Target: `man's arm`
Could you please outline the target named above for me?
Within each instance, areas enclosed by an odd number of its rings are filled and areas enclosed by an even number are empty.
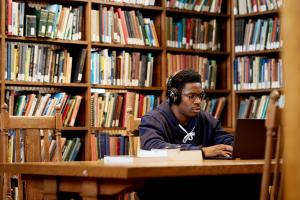
[[[234,139],[233,135],[232,135],[227,132],[221,127],[221,123],[218,121],[215,127],[215,131],[214,144],[225,144],[233,146],[234,140]]]
[[[219,120],[217,120],[210,115],[207,115],[207,118],[210,125],[211,131],[212,129],[211,142],[211,146],[203,147],[202,149],[204,157],[213,157],[218,156],[229,157],[232,155],[234,139],[233,135],[230,134],[225,131],[221,126],[221,124]]]
[[[168,148],[172,149],[179,148],[185,150],[198,150],[202,147],[198,146],[194,146],[190,144],[173,144],[168,141],[168,129],[165,124],[164,126],[164,122],[158,120],[151,116],[145,116],[142,118],[141,123],[139,127],[139,132],[141,143],[141,148],[146,150],[157,149],[161,149]]]

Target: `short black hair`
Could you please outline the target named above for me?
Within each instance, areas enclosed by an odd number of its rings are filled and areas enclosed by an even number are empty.
[[[191,69],[186,69],[182,70],[177,73],[172,77],[172,81],[169,89],[174,87],[175,89],[176,87],[181,95],[181,93],[186,83],[200,83],[201,85],[201,75],[197,72]]]

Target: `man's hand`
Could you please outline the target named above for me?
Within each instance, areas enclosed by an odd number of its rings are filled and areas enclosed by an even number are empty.
[[[221,144],[217,144],[219,145],[216,145],[208,147],[203,147],[202,150],[205,157],[210,157],[221,156],[228,157],[232,155],[233,147],[229,145]]]

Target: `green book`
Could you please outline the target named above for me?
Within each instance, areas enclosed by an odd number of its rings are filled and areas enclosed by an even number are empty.
[[[48,12],[49,14],[48,10],[44,9],[39,9],[41,10],[37,10],[36,13],[38,28],[38,32],[37,32],[39,37],[45,37],[47,25],[48,17]]]

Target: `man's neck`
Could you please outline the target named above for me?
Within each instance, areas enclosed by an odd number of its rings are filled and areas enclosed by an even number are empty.
[[[177,120],[182,126],[186,126],[188,123],[190,119],[190,118],[185,116],[181,113],[179,111],[176,107],[176,105],[172,105],[171,108],[171,109]]]

